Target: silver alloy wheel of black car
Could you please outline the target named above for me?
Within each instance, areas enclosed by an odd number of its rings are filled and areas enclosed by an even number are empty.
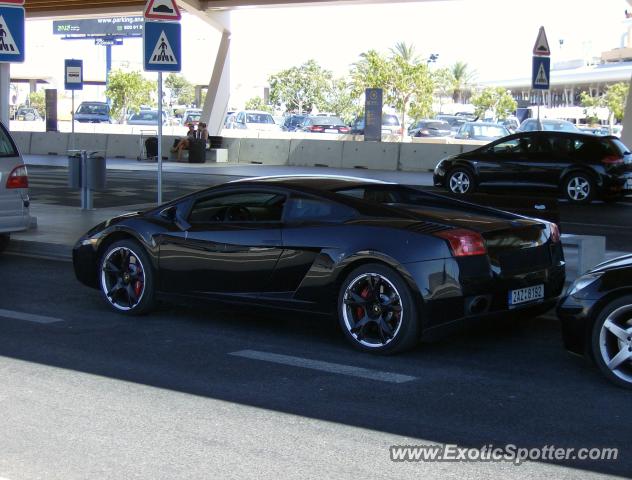
[[[149,262],[140,245],[130,241],[124,241],[113,244],[105,253],[101,261],[100,270],[100,285],[103,296],[106,300],[115,310],[126,313],[142,313],[149,308],[153,300],[153,292],[152,273],[149,269]]]
[[[598,335],[596,330],[595,335],[598,340],[598,349],[595,353],[598,365],[606,375],[618,384],[632,388],[632,303],[620,302],[607,306],[604,310],[601,321],[597,323]]]
[[[473,180],[468,172],[464,170],[459,169],[451,173],[448,180],[448,186],[449,190],[453,193],[464,195],[471,192],[473,188]]]
[[[565,183],[565,194],[570,201],[578,203],[588,203],[592,197],[593,189],[592,181],[584,175],[576,174],[568,177],[567,181]]]

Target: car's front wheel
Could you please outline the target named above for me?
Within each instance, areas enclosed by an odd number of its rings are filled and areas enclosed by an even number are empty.
[[[10,239],[10,235],[8,234],[0,234],[0,252],[3,252],[8,246]]]
[[[580,204],[586,204],[591,202],[593,198],[595,188],[593,180],[586,174],[582,173],[572,173],[566,177],[563,183],[563,191],[566,197],[570,202]]]
[[[342,284],[339,295],[338,307],[340,324],[346,337],[355,348],[369,352],[387,354],[400,352],[414,347],[417,343],[419,326],[416,308],[409,287],[401,276],[391,268],[380,264],[365,264],[351,272]]]
[[[608,379],[618,385],[632,389],[632,295],[626,295],[607,304],[598,315],[592,333],[592,352],[598,367]]]
[[[448,188],[452,193],[460,195],[465,195],[473,193],[475,189],[475,180],[473,174],[468,170],[459,168],[451,171],[446,182]]]
[[[141,245],[134,241],[124,240],[112,244],[106,250],[100,259],[99,284],[102,295],[108,304],[117,312],[134,315],[146,313],[154,306],[154,275],[149,257]]]

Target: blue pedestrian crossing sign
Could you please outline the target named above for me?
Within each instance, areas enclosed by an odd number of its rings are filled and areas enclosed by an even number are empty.
[[[550,57],[540,56],[533,56],[532,81],[532,88],[539,90],[548,90],[550,86]]]
[[[181,27],[180,23],[152,21],[145,21],[143,36],[144,42],[144,71],[165,72],[181,72]]]
[[[0,63],[17,63],[24,62],[25,58],[25,15],[23,7],[17,7],[4,5],[0,7]]]

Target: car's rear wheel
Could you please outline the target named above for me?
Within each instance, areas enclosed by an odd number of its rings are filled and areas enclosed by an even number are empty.
[[[154,306],[154,276],[149,257],[141,245],[134,241],[124,240],[111,244],[101,257],[99,273],[99,283],[102,295],[108,304],[117,312],[133,315],[146,313]]]
[[[446,183],[448,188],[452,193],[460,195],[465,195],[473,193],[476,187],[474,175],[469,170],[458,168],[459,169],[452,170],[449,175]]]
[[[563,191],[567,199],[573,203],[582,204],[586,204],[591,202],[594,196],[595,185],[593,180],[585,173],[578,172],[569,174],[565,179],[563,183]]]
[[[387,266],[379,264],[366,264],[350,272],[340,288],[338,307],[340,324],[346,337],[354,347],[363,351],[385,354],[396,353],[412,348],[417,343],[419,325],[416,308],[409,287],[399,274]]]
[[[592,333],[592,352],[599,369],[609,380],[618,385],[632,389],[632,295],[627,295],[607,304],[598,315]]]
[[[0,252],[3,252],[8,246],[10,239],[10,235],[8,234],[0,234]]]

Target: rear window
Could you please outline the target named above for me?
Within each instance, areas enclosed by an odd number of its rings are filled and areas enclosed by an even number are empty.
[[[91,104],[81,104],[78,109],[76,113],[81,114],[106,115],[109,115],[109,109],[107,105]]]
[[[503,127],[488,125],[473,125],[472,127],[474,136],[487,137],[502,137],[508,135],[508,131]]]
[[[311,120],[311,124],[316,125],[330,126],[331,125],[344,125],[344,123],[340,118],[336,117],[326,117],[322,116],[324,117],[313,117]]]
[[[3,126],[0,130],[0,157],[14,157],[19,155],[14,144],[7,131]]]
[[[130,117],[130,121],[141,121],[139,120],[148,121],[157,121],[158,116],[157,112],[147,111],[141,111],[141,112],[134,114]]]
[[[421,122],[420,124],[420,128],[434,129],[439,130],[450,130],[450,125],[446,122],[440,121],[436,121],[438,122]]]
[[[269,114],[261,114],[248,113],[246,116],[246,123],[270,124],[275,124],[273,117]]]
[[[604,141],[604,142],[608,144],[608,151],[613,153],[615,155],[629,155],[630,151],[628,149],[620,140],[616,139],[609,139]]]
[[[382,117],[382,125],[392,125],[399,126],[399,121],[397,117],[398,116],[393,115],[383,114]]]
[[[545,131],[556,131],[573,132],[577,132],[580,130],[576,126],[569,122],[563,122],[561,121],[557,122],[543,121],[543,127]]]

